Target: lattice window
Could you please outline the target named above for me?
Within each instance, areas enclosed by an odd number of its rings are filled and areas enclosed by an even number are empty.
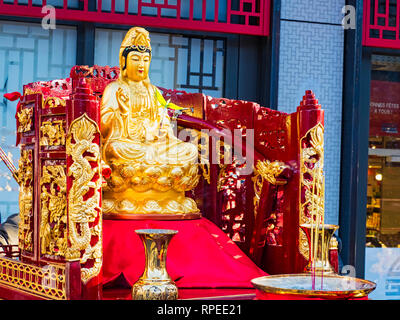
[[[47,4],[52,5],[57,9],[56,14],[58,20],[71,20],[146,26],[216,32],[221,32],[260,35],[265,36],[269,34],[269,16],[271,0],[148,0],[40,0],[0,0],[0,14],[35,17],[43,17],[42,6]]]
[[[367,46],[395,48],[400,48],[400,25],[399,21],[400,17],[400,3],[396,0],[366,0],[364,3],[364,31],[363,44]]]
[[[151,33],[152,57],[150,72],[150,78],[153,84],[168,89],[179,89],[188,92],[199,92],[216,97],[222,97],[224,84],[224,69],[225,41],[220,38],[207,38],[188,36],[157,33]],[[126,31],[103,29],[96,29],[95,60],[95,64],[114,66],[118,65],[118,58],[119,48]]]

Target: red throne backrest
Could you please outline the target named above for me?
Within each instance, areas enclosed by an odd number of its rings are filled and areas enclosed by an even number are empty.
[[[307,261],[307,242],[299,227],[300,222],[304,223],[310,217],[305,204],[306,187],[304,181],[310,179],[299,171],[304,159],[301,147],[310,147],[310,130],[323,125],[323,111],[311,91],[307,91],[296,112],[289,114],[266,108],[252,102],[210,97],[199,94],[189,94],[179,91],[164,91],[165,97],[182,106],[194,96],[200,106],[192,106],[202,115],[205,121],[222,129],[229,129],[232,133],[235,129],[245,137],[249,133],[248,129],[254,129],[254,152],[260,156],[260,160],[276,161],[283,162],[291,168],[286,185],[269,185],[260,192],[260,203],[255,203],[255,175],[237,176],[235,165],[220,166],[212,165],[210,170],[212,176],[210,188],[205,184],[203,190],[209,200],[203,214],[223,229],[249,256],[269,273],[287,273],[302,272]]]

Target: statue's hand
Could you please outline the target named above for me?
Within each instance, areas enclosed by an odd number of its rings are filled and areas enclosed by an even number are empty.
[[[128,102],[129,104],[129,99],[124,90],[122,89],[124,88],[118,88],[117,92],[116,93],[116,97],[120,110],[122,114],[127,114],[129,111]]]

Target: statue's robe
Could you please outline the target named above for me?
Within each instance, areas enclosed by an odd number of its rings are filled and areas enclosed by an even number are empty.
[[[101,117],[101,128],[103,139],[103,159],[105,162],[112,161],[117,161],[118,163],[131,162],[143,162],[149,164],[181,164],[194,163],[197,161],[198,153],[196,146],[192,144],[183,142],[175,136],[171,124],[166,108],[158,105],[154,91],[158,89],[150,84],[144,87],[148,94],[143,94],[143,86],[140,94],[131,89],[124,81],[119,80],[111,83],[107,86],[103,94],[102,100]],[[117,101],[117,92],[121,87],[129,98],[129,111],[124,114],[121,110]]]

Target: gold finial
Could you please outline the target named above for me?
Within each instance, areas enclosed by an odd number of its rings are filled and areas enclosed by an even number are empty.
[[[338,248],[338,239],[337,241],[336,237],[332,237],[330,240],[329,246],[329,250],[337,250]]]

